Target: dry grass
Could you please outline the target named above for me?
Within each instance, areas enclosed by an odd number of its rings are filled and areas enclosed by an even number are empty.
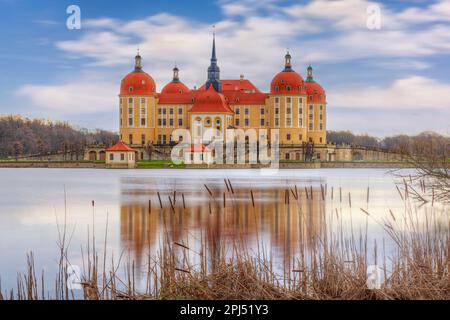
[[[89,300],[126,299],[234,299],[238,300],[271,299],[450,299],[450,226],[448,220],[448,212],[445,212],[447,225],[434,212],[428,213],[425,222],[418,218],[419,213],[406,189],[399,191],[405,202],[405,211],[402,217],[397,217],[391,212],[391,218],[379,221],[371,215],[370,210],[361,208],[361,213],[378,223],[391,238],[395,248],[395,255],[386,256],[384,246],[368,252],[367,233],[345,235],[343,231],[335,233],[326,233],[307,244],[299,243],[299,254],[291,261],[286,262],[281,273],[273,260],[259,244],[257,249],[251,251],[243,239],[237,239],[230,245],[216,239],[214,251],[204,238],[214,236],[214,230],[209,230],[210,234],[204,234],[197,244],[192,246],[187,242],[173,242],[168,235],[163,240],[157,255],[148,255],[144,280],[145,286],[139,285],[140,281],[134,260],[126,259],[123,254],[117,258],[106,254],[107,232],[105,236],[101,255],[96,247],[95,230],[91,231],[83,252],[82,295],[77,297],[68,285],[68,270],[70,266],[67,249],[70,242],[70,235],[65,222],[59,228],[59,269],[55,282],[54,295],[50,296],[44,285],[44,274],[36,274],[33,253],[27,256],[27,273],[18,275],[16,289],[3,294],[0,286],[0,299],[54,299],[67,300],[78,298]],[[385,281],[379,289],[369,289],[366,283],[368,262],[374,258],[383,270]],[[296,187],[291,189],[293,200],[288,189],[285,194],[285,204],[290,205],[300,200],[299,192]],[[321,187],[322,202],[327,196],[333,198],[334,191],[327,192],[327,187]],[[183,204],[171,202],[171,208],[174,213],[179,206],[184,211],[185,205],[183,196]],[[235,194],[230,182],[225,181],[229,199]],[[313,195],[312,189],[305,189],[305,199],[311,199]],[[223,206],[227,205],[225,194],[223,194]],[[253,208],[256,202],[250,191]],[[351,208],[351,194],[347,199]],[[369,188],[366,195],[369,204]],[[339,189],[340,198],[342,203],[342,193]],[[211,196],[212,191],[205,186]],[[336,225],[340,223],[338,215]]]

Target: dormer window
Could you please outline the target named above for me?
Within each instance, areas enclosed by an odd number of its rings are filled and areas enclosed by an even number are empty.
[[[279,86],[276,86],[275,89],[276,92],[279,92]]]
[[[287,86],[286,89],[289,93],[291,91],[291,87],[289,86]]]
[[[145,80],[142,80],[141,83],[143,85],[145,85]]]
[[[129,92],[131,93],[135,90],[134,89],[131,85],[129,88]]]

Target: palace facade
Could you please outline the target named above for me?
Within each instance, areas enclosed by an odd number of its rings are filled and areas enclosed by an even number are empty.
[[[178,67],[174,66],[172,81],[165,85],[161,91],[157,93],[155,80],[143,70],[141,55],[137,53],[134,70],[125,76],[121,82],[119,98],[119,113],[120,139],[138,151],[138,158],[143,159],[151,158],[148,148],[169,146],[183,141],[184,136],[172,135],[175,129],[189,129],[193,141],[199,139],[205,131],[211,128],[217,129],[223,136],[226,129],[254,129],[258,134],[261,129],[266,129],[269,143],[272,129],[278,129],[279,146],[303,146],[307,143],[317,146],[326,146],[326,118],[327,106],[325,90],[314,80],[312,67],[308,66],[306,80],[293,68],[291,54],[287,52],[283,69],[272,78],[269,92],[262,92],[249,80],[242,76],[238,79],[221,80],[216,53],[215,35],[212,44],[212,53],[205,83],[198,88],[190,89],[181,81]]]

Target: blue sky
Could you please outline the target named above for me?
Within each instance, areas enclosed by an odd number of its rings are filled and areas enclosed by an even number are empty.
[[[313,64],[316,79],[328,93],[328,128],[334,130],[351,130],[381,137],[401,133],[413,134],[428,130],[450,135],[450,0],[414,1],[319,0],[308,1],[272,0],[164,1],[122,1],[0,0],[2,49],[0,53],[0,114],[11,113],[56,120],[66,120],[81,127],[117,130],[117,96],[121,78],[132,69],[136,48],[140,47],[145,70],[156,80],[159,91],[171,78],[171,70],[175,62],[180,66],[181,80],[191,87],[201,85],[205,78],[210,52],[212,24],[216,24],[218,58],[223,78],[238,78],[242,73],[262,90],[267,91],[272,78],[282,67],[285,50],[289,48],[293,57],[294,69],[304,76],[308,62]],[[81,30],[66,29],[66,8],[73,3],[81,8]],[[366,24],[368,17],[367,8],[373,5],[380,9],[381,29],[369,30]]]

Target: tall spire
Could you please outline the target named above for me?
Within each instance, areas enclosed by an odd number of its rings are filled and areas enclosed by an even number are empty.
[[[220,73],[220,69],[217,64],[216,50],[215,41],[215,26],[214,26],[213,37],[212,52],[210,61],[210,65],[208,68],[208,78],[206,84],[206,89],[207,89],[212,85],[217,92],[220,92],[221,90]]]
[[[142,72],[142,56],[141,58],[139,51],[139,47],[137,50],[137,55],[135,57],[135,70],[133,71],[138,72]]]
[[[215,26],[213,26],[214,30],[213,28],[213,42],[212,51],[211,62],[215,61],[216,63],[217,61],[216,55],[215,40]]]

